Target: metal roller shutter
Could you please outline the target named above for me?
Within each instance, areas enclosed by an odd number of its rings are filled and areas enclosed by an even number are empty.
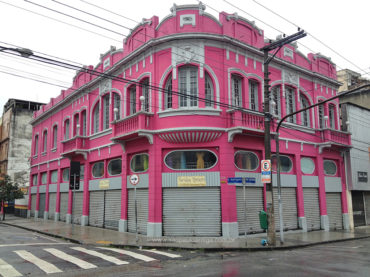
[[[334,230],[337,229],[343,229],[343,224],[341,204],[341,193],[326,193],[327,214],[329,218],[329,228]]]
[[[319,197],[319,193],[317,188],[303,188],[304,204],[304,209],[307,225],[307,230],[319,230],[320,228],[320,214]]]
[[[74,193],[73,208],[73,223],[76,224],[81,224],[81,219],[83,207],[83,192],[76,192]]]
[[[114,229],[118,229],[118,223],[120,218],[121,212],[121,190],[109,190],[105,192],[105,201],[104,222],[104,227],[107,228]]]
[[[221,236],[221,218],[220,195],[220,189],[217,187],[207,187],[205,188],[167,188],[163,189],[163,228],[165,236]]]
[[[237,210],[237,214],[239,234],[245,234],[245,230],[247,230],[247,233],[252,233],[263,232],[263,229],[260,228],[259,215],[259,211],[263,210],[264,206],[263,205],[263,188],[255,187],[245,187],[245,198],[246,200],[244,205],[244,196],[243,187],[237,187],[236,190]],[[246,217],[246,221],[244,214],[244,206],[245,204]]]
[[[92,226],[99,227],[103,227],[104,219],[104,191],[92,191],[91,193],[90,191],[89,210],[89,225]]]
[[[31,197],[31,216],[34,217],[36,208],[36,204],[37,196],[36,194],[32,194]]]
[[[136,189],[137,209],[137,228],[139,234],[147,234],[148,209],[148,189]],[[134,233],[136,232],[135,211],[134,189],[128,189],[128,231]]]
[[[68,211],[68,203],[69,193],[67,192],[62,192],[64,193],[60,193],[60,221],[66,221],[66,215]]]
[[[46,198],[46,194],[44,193],[40,193],[39,196],[39,211],[38,216],[39,218],[43,218],[44,216],[45,206]]]
[[[291,230],[298,229],[297,207],[296,192],[296,188],[290,188],[284,187],[286,188],[281,188],[281,195],[283,212],[283,216],[284,230]],[[275,223],[275,227],[278,232],[280,229],[279,205],[278,200],[278,190],[274,187],[274,203]]]
[[[55,218],[56,204],[56,193],[49,193],[49,212],[48,217],[49,219],[53,219]]]
[[[370,192],[364,192],[365,203],[365,207],[366,223],[368,225],[370,225]]]

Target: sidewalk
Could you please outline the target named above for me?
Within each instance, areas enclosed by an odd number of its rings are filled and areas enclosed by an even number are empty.
[[[366,238],[370,237],[370,226],[357,227],[354,231],[315,231],[311,232],[293,231],[284,232],[285,244],[280,244],[279,234],[277,234],[277,247],[261,246],[261,239],[266,238],[266,234],[247,235],[247,237],[239,237],[235,239],[227,239],[220,237],[169,237],[149,238],[145,236],[131,233],[121,233],[114,230],[85,226],[67,224],[64,222],[55,222],[50,220],[36,219],[29,219],[7,215],[6,221],[0,221],[0,223],[22,228],[44,234],[82,244],[101,245],[124,247],[130,246],[135,247],[139,246],[144,247],[171,248],[221,250],[221,249],[258,251],[259,250],[288,249],[308,246],[318,244],[347,240]]]

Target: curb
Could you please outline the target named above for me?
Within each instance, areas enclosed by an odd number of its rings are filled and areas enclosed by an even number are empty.
[[[339,242],[349,241],[370,238],[370,235],[366,235],[358,237],[339,239],[324,241],[308,243],[285,246],[268,247],[270,246],[262,247],[250,247],[242,248],[238,247],[232,248],[228,247],[222,248],[216,248],[194,247],[171,246],[155,245],[144,245],[124,244],[126,245],[112,243],[112,244],[103,245],[99,244],[85,243],[82,241],[60,235],[50,233],[26,227],[4,222],[0,222],[2,224],[34,232],[48,236],[65,240],[74,243],[82,245],[96,245],[109,247],[124,248],[136,248],[140,247],[145,249],[154,248],[163,249],[186,250],[194,250],[208,252],[234,251],[246,252],[269,251],[273,251],[292,250],[300,248],[305,248],[318,245],[334,243]]]

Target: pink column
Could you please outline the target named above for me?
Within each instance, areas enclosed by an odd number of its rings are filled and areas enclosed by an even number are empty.
[[[84,164],[84,168],[83,193],[83,209],[82,213],[84,216],[88,216],[89,214],[89,189],[90,171],[90,163],[86,161]]]
[[[323,167],[323,159],[321,155],[319,154],[317,157],[317,167],[319,182],[319,195],[320,211],[320,215],[327,215],[326,201],[325,182],[325,177]]]
[[[48,212],[49,212],[49,191],[50,179],[49,181],[50,177],[50,170],[48,170],[47,173],[47,179],[46,188],[45,207],[45,211]]]
[[[32,201],[31,192],[31,188],[35,185],[33,184],[33,180],[32,176],[33,178],[32,172],[30,175],[29,184],[30,184],[28,192],[28,211],[32,210],[31,209]]]
[[[57,188],[56,201],[56,205],[55,212],[59,214],[60,212],[60,186],[61,170],[59,166],[58,170],[57,179]]]
[[[234,150],[231,144],[226,142],[220,146],[219,157],[220,166],[221,188],[221,201],[222,219],[222,223],[237,222],[236,192],[236,186],[228,185],[227,180],[228,177],[235,177],[234,154]]]
[[[149,177],[149,188],[148,195],[149,193],[148,206],[148,222],[155,223],[162,223],[162,182],[161,167],[162,163],[161,156],[161,152],[160,148],[156,144],[157,139],[154,135],[153,139],[153,143],[149,150],[149,171],[148,169]]]
[[[122,180],[121,195],[121,219],[123,220],[127,220],[128,218],[127,214],[128,212],[128,203],[127,184],[127,162],[128,164],[127,158],[127,154],[125,151],[122,155],[122,172],[121,176]]]
[[[301,156],[298,154],[296,154],[295,157],[295,164],[297,183],[297,187],[296,191],[297,195],[297,207],[298,217],[303,217],[305,216],[304,211],[304,201],[303,192],[302,181],[301,162],[300,164]]]
[[[73,195],[73,191],[69,189],[68,202],[68,207],[67,214],[72,214],[72,207]]]
[[[344,162],[344,158],[341,158],[339,164],[339,171],[341,175],[342,191],[341,195],[342,205],[342,213],[348,213],[348,208],[347,195],[346,191],[347,191],[346,181],[345,174]]]
[[[39,211],[39,201],[40,197],[39,192],[39,186],[41,183],[41,175],[39,171],[37,181],[37,191],[36,202],[36,206],[35,210],[38,211]]]

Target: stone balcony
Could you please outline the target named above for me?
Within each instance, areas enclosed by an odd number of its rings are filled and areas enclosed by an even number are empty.
[[[86,137],[80,136],[76,136],[72,138],[67,140],[62,141],[62,151],[61,155],[67,157],[69,157],[77,155],[83,155],[85,158],[89,148],[89,139]]]

